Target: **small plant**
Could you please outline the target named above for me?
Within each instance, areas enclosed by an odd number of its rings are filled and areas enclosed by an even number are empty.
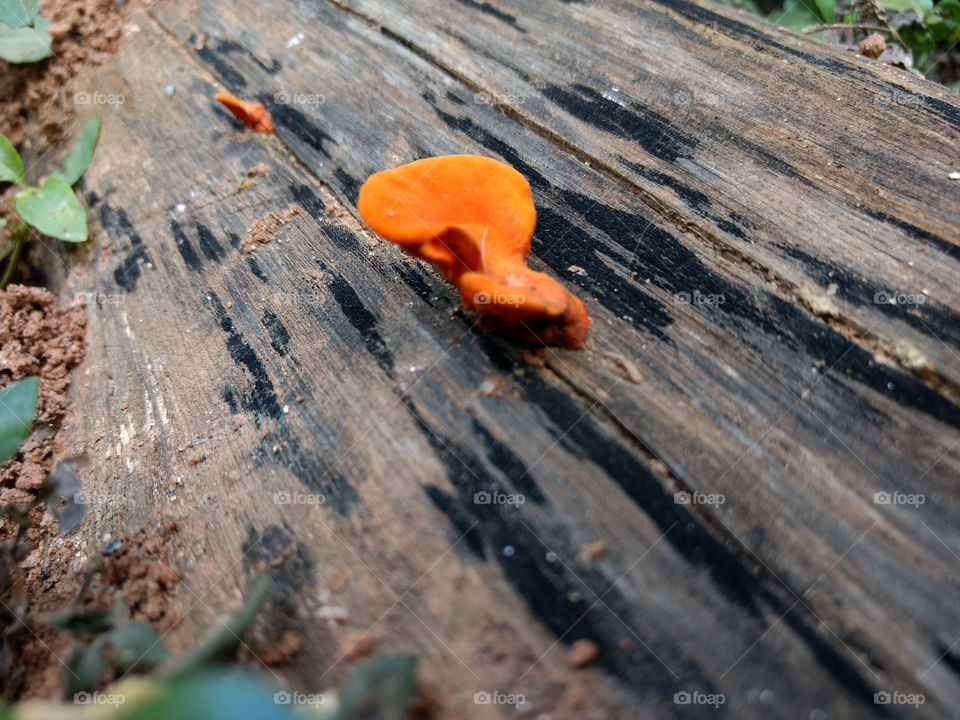
[[[22,160],[18,152],[4,135],[0,134],[0,182],[14,183],[20,188],[14,197],[14,206],[20,219],[8,229],[12,241],[0,250],[0,260],[7,263],[0,279],[0,290],[10,282],[31,227],[45,235],[68,242],[84,242],[88,236],[86,213],[72,187],[80,179],[90,162],[99,136],[100,116],[95,116],[83,128],[60,167],[38,186],[28,185]],[[0,8],[7,0],[0,0]]]
[[[29,437],[36,412],[39,393],[39,386],[37,377],[26,377],[14,383],[0,392],[0,465],[15,455],[20,445]]]
[[[960,40],[960,0],[717,0],[722,4],[767,16],[774,23],[806,33],[817,33],[827,30],[847,30],[865,33],[877,32],[884,36],[888,41],[901,46],[912,58],[914,67],[923,74],[950,84],[955,88],[960,87],[960,82],[951,71],[932,73],[939,64],[950,65],[949,57],[956,54],[955,47]]]
[[[39,61],[53,55],[52,46],[52,38],[48,30],[50,21],[39,15],[39,0],[0,0],[0,59],[10,63],[26,63]]]
[[[944,58],[950,52],[950,48],[960,42],[960,0],[941,0],[935,4],[930,0],[882,0],[881,6],[894,10],[901,6],[913,11],[918,18],[912,23],[900,28],[899,32],[905,43],[912,53],[916,67],[925,74],[929,74],[939,60]],[[960,81],[954,81],[951,87],[958,88]]]

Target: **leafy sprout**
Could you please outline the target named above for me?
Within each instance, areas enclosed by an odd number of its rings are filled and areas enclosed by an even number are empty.
[[[29,437],[36,412],[39,395],[39,385],[37,377],[28,377],[20,380],[0,392],[0,463],[4,462],[14,455],[21,444]]]
[[[53,55],[52,46],[52,38],[49,32],[50,21],[38,15],[39,9],[39,0],[0,0],[0,59],[10,63],[26,63],[39,61]]]
[[[47,236],[67,242],[84,242],[88,237],[88,225],[85,211],[72,187],[81,177],[91,161],[99,136],[101,121],[98,114],[85,124],[59,168],[37,186],[28,185],[22,158],[7,137],[0,134],[0,182],[15,183],[19,189],[14,198],[14,206],[20,219],[7,230],[13,240],[0,249],[0,261],[6,261],[6,266],[0,278],[0,290],[10,282],[31,227]],[[0,0],[0,8],[5,8],[9,0]],[[0,11],[2,17],[5,11]]]

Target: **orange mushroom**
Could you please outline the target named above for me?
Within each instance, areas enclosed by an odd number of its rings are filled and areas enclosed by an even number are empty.
[[[529,184],[521,174],[508,165],[486,157],[470,155],[452,155],[425,159],[372,175],[359,191],[358,209],[372,230],[416,256],[434,263],[460,290],[463,307],[474,310],[492,326],[502,328],[518,339],[575,349],[582,347],[590,320],[583,303],[550,275],[529,269],[526,262],[537,217]]]
[[[213,98],[221,103],[236,117],[243,123],[244,127],[267,133],[272,132],[273,128],[272,120],[269,113],[263,104],[259,102],[242,100],[229,93],[219,92]]]

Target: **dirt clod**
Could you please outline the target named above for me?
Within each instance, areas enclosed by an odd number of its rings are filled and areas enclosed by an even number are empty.
[[[578,639],[572,644],[567,656],[567,661],[572,667],[580,669],[589,666],[596,660],[599,654],[599,647],[593,641],[586,639]]]
[[[882,35],[878,33],[872,33],[860,41],[858,51],[863,55],[875,59],[880,57],[886,49],[886,43]]]
[[[137,530],[128,531],[122,536],[120,547],[108,560],[105,571],[105,579],[108,584],[119,589],[126,605],[134,618],[151,622],[162,631],[169,629],[176,621],[173,610],[172,592],[181,577],[176,562],[175,550],[172,541],[178,530],[178,524],[175,520],[164,518]]]

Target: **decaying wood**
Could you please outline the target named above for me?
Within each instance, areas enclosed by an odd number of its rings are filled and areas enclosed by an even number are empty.
[[[84,193],[99,224],[89,288],[113,302],[91,303],[87,375],[75,394],[70,436],[98,460],[84,479],[99,501],[89,533],[99,535],[160,508],[179,515],[192,542],[182,603],[191,613],[173,635],[182,644],[233,604],[256,565],[269,564],[278,588],[268,615],[277,634],[294,629],[304,649],[286,674],[314,691],[343,678],[349,662],[336,660],[345,635],[370,628],[378,649],[414,649],[453,717],[508,717],[511,708],[473,703],[478,691],[524,694],[530,716],[618,718],[713,715],[714,707],[676,705],[675,693],[723,693],[728,717],[898,717],[913,709],[874,704],[876,692],[924,693],[919,716],[941,717],[960,702],[957,513],[960,470],[959,184],[947,178],[955,166],[960,109],[950,91],[709,5],[677,0],[638,3],[476,2],[157,2],[97,84],[127,99],[107,117]],[[438,274],[364,231],[352,206],[359,184],[371,172],[427,155],[480,152],[511,162],[532,182],[539,215],[533,262],[579,291],[595,320],[585,352],[526,352],[480,331]],[[223,88],[269,105],[277,136],[244,134],[210,96]],[[272,240],[245,254],[242,239],[256,219],[278,212]],[[564,655],[578,638],[597,644],[596,664],[574,671]],[[877,503],[877,492],[924,497],[920,505]],[[84,257],[69,278],[83,284]]]

